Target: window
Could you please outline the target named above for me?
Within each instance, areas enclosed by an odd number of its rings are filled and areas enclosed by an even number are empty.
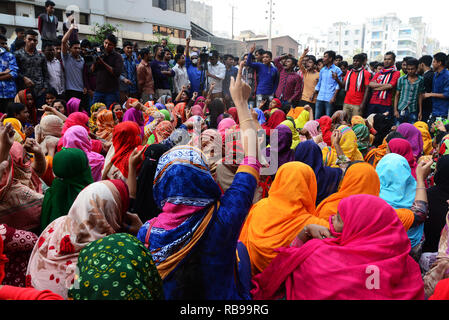
[[[339,44],[339,42],[337,41],[335,41],[335,46],[338,46]]]
[[[346,46],[350,45],[349,44],[349,41],[345,41],[344,44]]]
[[[168,10],[182,13],[186,13],[186,0],[154,0],[152,1],[153,7],[159,8],[163,10]]]
[[[81,13],[80,14],[80,19],[79,24],[84,25],[89,25],[89,14]]]
[[[163,26],[155,25],[153,25],[153,34],[160,34],[164,36],[170,36],[176,38],[185,39],[186,37],[186,31],[184,30],[177,29]]]
[[[289,48],[289,54],[293,55],[294,57],[295,53],[295,49],[291,48]]]
[[[380,32],[372,32],[372,39],[381,39],[381,33],[383,32],[378,31]]]
[[[354,45],[359,45],[359,41],[358,40],[354,40]]]
[[[14,2],[8,1],[0,1],[0,14],[16,15],[16,5]]]
[[[284,48],[281,46],[277,46],[276,49],[276,56],[281,56],[284,52]]]
[[[355,30],[355,34],[358,35],[360,34],[360,30]]]
[[[345,34],[346,36],[350,34],[350,31],[345,31]]]
[[[399,33],[399,37],[403,36],[407,36],[412,34],[412,30],[411,29],[407,29],[405,30],[400,30]]]

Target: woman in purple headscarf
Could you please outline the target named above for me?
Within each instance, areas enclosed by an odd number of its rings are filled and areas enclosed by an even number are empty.
[[[134,122],[140,127],[141,131],[141,136],[143,139],[144,135],[144,129],[145,123],[142,111],[139,110],[135,108],[132,107],[126,111],[123,118],[123,122],[129,121]]]
[[[289,162],[295,161],[295,150],[291,150],[293,136],[290,128],[284,125],[280,125],[276,127],[278,135],[278,144],[276,149],[272,144],[266,151],[267,159],[270,160],[270,156],[274,153],[277,154],[278,162],[278,168],[285,164]]]
[[[414,126],[408,123],[403,123],[398,127],[397,132],[403,135],[407,141],[411,144],[414,156],[417,161],[422,156],[423,152],[423,142],[422,135],[421,131]]]

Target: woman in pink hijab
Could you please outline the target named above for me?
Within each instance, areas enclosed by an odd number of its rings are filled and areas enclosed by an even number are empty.
[[[222,137],[223,144],[225,141],[226,130],[228,130],[236,126],[237,125],[235,121],[231,118],[226,118],[221,121],[218,126],[218,131]]]
[[[330,231],[318,226],[307,226],[300,236],[306,243],[299,247],[294,246],[279,249],[279,254],[265,271],[254,278],[255,289],[251,292],[255,300],[271,300],[285,297],[289,300],[424,300],[424,286],[419,265],[409,255],[411,247],[407,234],[394,209],[379,197],[368,195],[355,195],[341,201],[338,208],[338,214],[330,218]],[[314,235],[316,239],[307,241],[308,234]]]
[[[388,144],[388,148],[390,152],[390,153],[394,153],[402,156],[406,159],[410,166],[412,172],[412,176],[416,179],[417,179],[416,172],[417,166],[417,162],[414,157],[412,147],[410,143],[407,140],[403,139],[392,139]]]
[[[102,171],[105,162],[105,158],[101,155],[97,153],[92,151],[92,143],[85,128],[81,126],[73,126],[67,130],[62,139],[64,148],[73,148],[83,150],[87,155],[92,172],[92,176],[95,182],[101,181],[102,177],[101,171]]]

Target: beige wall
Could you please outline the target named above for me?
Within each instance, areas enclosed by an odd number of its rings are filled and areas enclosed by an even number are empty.
[[[273,54],[273,58],[283,53],[287,53],[287,54],[291,53],[293,56],[298,57],[298,44],[294,41],[293,41],[288,37],[283,37],[279,38],[272,38],[272,47],[270,50]],[[262,48],[266,50],[268,49],[268,40],[262,39],[264,40],[248,40],[249,48],[256,42],[256,49]]]

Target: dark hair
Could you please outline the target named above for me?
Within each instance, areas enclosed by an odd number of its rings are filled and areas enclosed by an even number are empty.
[[[7,41],[7,39],[4,35],[0,34],[0,40]]]
[[[156,44],[153,48],[153,53],[156,54],[159,49],[159,48],[163,48],[163,46],[162,45]]]
[[[332,59],[334,62],[336,59],[336,52],[331,50],[330,51],[326,51],[324,54],[324,55],[328,55],[328,57]]]
[[[343,66],[345,66],[346,69],[347,67],[348,69],[349,65],[347,61],[343,61],[340,63],[340,67]]]
[[[234,59],[234,57],[233,56],[229,54],[225,54],[223,58],[224,61],[228,60],[229,59],[235,60]]]
[[[49,6],[53,6],[53,7],[57,5],[52,1],[46,1],[45,4],[45,8],[48,8]]]
[[[357,54],[353,57],[353,61],[356,60],[362,62],[366,59],[365,58],[363,54]]]
[[[240,60],[240,58],[236,56],[235,58],[234,56],[234,61],[237,62],[241,61]]]
[[[177,54],[176,54],[174,59],[176,63],[185,55],[183,53],[179,53]]]
[[[150,53],[150,50],[148,48],[144,48],[140,50],[139,54],[142,58],[146,55]]]
[[[212,129],[217,129],[218,127],[217,118],[222,114],[225,112],[225,106],[222,100],[217,98],[212,101],[209,106],[210,112],[210,121],[209,128]]]
[[[219,57],[219,52],[216,50],[211,50],[210,53],[212,57],[217,58]]]
[[[53,47],[54,45],[55,44],[51,41],[47,41],[49,42],[45,42],[42,49],[44,50],[49,47]]]
[[[116,46],[118,41],[117,42],[117,38],[116,36],[112,34],[108,34],[106,37],[106,39],[110,42],[115,46]]]
[[[88,39],[83,39],[85,40],[82,40],[80,44],[81,48],[92,48],[92,44],[91,43]]]
[[[179,44],[176,48],[176,53],[179,54],[177,53],[181,54],[184,54],[185,48],[184,46],[180,45]]]
[[[324,63],[324,60],[321,58],[317,60],[316,64],[323,63]]]
[[[20,103],[10,103],[7,108],[7,118],[15,118],[15,116],[27,108],[26,107],[24,104]]]
[[[289,56],[285,59],[287,60],[291,60],[294,67],[295,66],[296,66],[298,62],[298,60],[291,56]]]
[[[368,59],[368,55],[365,53],[360,53],[360,55],[362,55],[364,60],[363,61],[367,60]]]
[[[438,62],[441,62],[443,66],[444,64],[445,66],[447,59],[447,55],[445,53],[441,52],[440,52],[436,54],[435,54],[433,58]]]
[[[263,49],[259,49],[254,52],[260,55],[263,55],[265,52],[265,50]]]
[[[6,27],[2,26],[0,26],[0,34],[3,34],[1,35],[5,34],[6,36],[7,31]]]
[[[26,36],[28,36],[28,35],[37,37],[38,35],[39,34],[35,31],[31,29],[30,29],[26,31]]]
[[[22,49],[24,46],[25,48],[25,41],[22,39],[18,39],[15,41],[15,45],[16,51]]]
[[[64,107],[64,110],[67,110],[67,104],[65,100],[61,99],[58,99],[54,101],[53,102],[51,106],[51,107],[55,107],[53,106],[57,103],[61,103]]]
[[[25,29],[21,27],[19,27],[15,29],[15,31],[16,33],[25,32]]]
[[[396,62],[395,64],[396,68],[398,71],[402,69],[402,62]]]
[[[264,51],[262,55],[266,55],[265,54],[269,55],[272,60],[273,56],[273,55],[271,51]]]
[[[75,45],[80,45],[80,41],[76,40],[72,40],[74,41],[70,41],[69,47],[71,48]]]
[[[123,48],[127,47],[128,46],[134,47],[131,41],[125,41],[123,44]]]
[[[314,65],[315,64],[317,63],[317,60],[315,56],[313,55],[307,55],[307,58],[312,61],[313,61]]]
[[[335,60],[338,59],[339,59],[343,60],[343,56],[339,55],[336,55]]]
[[[369,65],[374,68],[376,68],[378,64],[378,62],[376,61],[372,61],[374,62],[370,62]]]
[[[393,60],[396,60],[396,54],[394,52],[390,51],[386,53],[385,52],[385,57],[387,55],[391,55],[393,58]]]
[[[390,133],[386,136],[386,140],[388,144],[391,140],[396,139],[402,139],[406,140],[406,139],[403,135],[396,131],[394,131]]]
[[[45,91],[45,94],[49,94],[54,96],[55,97],[59,96],[58,95],[56,90],[52,87],[51,87]]]
[[[428,67],[431,67],[433,59],[432,56],[428,55],[426,55],[422,57],[419,60],[419,64],[423,63],[425,65]]]
[[[417,69],[419,65],[419,61],[415,58],[411,58],[406,61],[408,67],[409,66],[415,66]]]
[[[404,60],[402,61],[407,63],[408,60],[413,59],[415,58],[412,57],[405,57],[402,59]]]

